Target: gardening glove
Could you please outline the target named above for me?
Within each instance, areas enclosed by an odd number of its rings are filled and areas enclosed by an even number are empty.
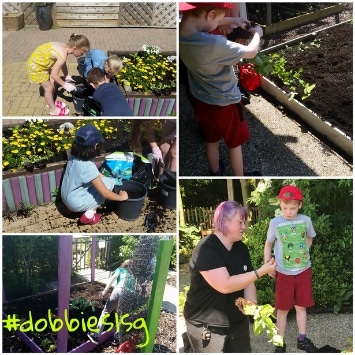
[[[68,74],[65,78],[65,82],[70,83],[75,83],[76,81],[69,75]]]
[[[63,86],[63,87],[66,91],[70,93],[71,92],[76,90],[76,86],[70,83],[66,82],[65,83]]]
[[[159,147],[153,147],[152,150],[153,155],[153,159],[158,161],[163,160],[162,157],[162,153]]]

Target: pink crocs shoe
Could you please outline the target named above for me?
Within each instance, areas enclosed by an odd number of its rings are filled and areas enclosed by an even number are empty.
[[[92,218],[87,218],[84,212],[79,219],[82,224],[89,224],[93,225],[99,222],[100,220],[100,215],[96,213]]]

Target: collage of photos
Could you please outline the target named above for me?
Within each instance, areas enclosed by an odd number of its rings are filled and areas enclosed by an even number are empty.
[[[270,3],[260,2],[60,2],[2,2],[2,11],[2,251],[2,309],[1,350],[6,353],[353,353],[353,53],[353,2]]]

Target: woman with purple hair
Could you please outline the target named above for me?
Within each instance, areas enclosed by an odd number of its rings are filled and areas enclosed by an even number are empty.
[[[231,352],[236,353],[251,352],[249,333],[249,319],[235,305],[235,301],[239,296],[257,304],[256,288],[254,282],[259,278],[276,269],[276,263],[273,258],[258,269],[253,268],[247,246],[242,241],[247,215],[247,211],[235,201],[226,201],[219,204],[214,215],[214,233],[202,239],[195,248],[189,266],[191,281],[184,309],[184,315],[186,322],[188,340],[194,352]]]

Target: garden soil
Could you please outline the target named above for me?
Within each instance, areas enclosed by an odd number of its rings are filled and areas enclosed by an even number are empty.
[[[147,198],[145,198],[141,213],[138,218],[132,221],[127,221],[120,218],[117,214],[109,208],[103,207],[97,210],[101,217],[101,221],[94,225],[82,225],[78,220],[81,214],[68,215],[62,202],[52,203],[42,206],[38,206],[33,209],[24,209],[3,215],[2,224],[2,231],[5,233],[19,233],[23,232],[28,233],[47,233],[45,232],[54,233],[145,233],[149,232],[160,233],[168,233],[175,234],[177,226],[176,211],[165,207],[160,201],[160,190],[157,188],[149,191]],[[150,214],[156,217],[150,220],[146,217]],[[154,219],[157,223],[151,223]]]
[[[6,314],[17,314],[23,319],[28,319],[28,312],[32,311],[33,321],[48,316],[47,312],[50,308],[55,315],[58,302],[58,296],[57,292],[52,292],[22,299],[19,301],[14,301],[4,305],[3,310]],[[94,306],[94,311],[90,306],[85,308],[85,310],[70,310],[70,319],[75,318],[79,319],[83,317],[86,319],[91,316],[99,317],[104,306],[104,301],[99,299],[98,295],[102,290],[105,285],[98,282],[77,285],[72,287],[70,297],[71,303],[81,297]],[[176,315],[162,309],[154,345],[154,352],[176,352]],[[30,349],[11,332],[3,329],[3,352],[30,352]],[[73,349],[89,340],[85,332],[79,330],[73,333],[69,332],[68,343],[68,350]],[[48,332],[41,333],[33,334],[36,345],[45,346],[48,353],[50,344],[55,344],[56,340],[55,334]],[[117,346],[112,345],[112,338],[97,346],[92,352],[96,353],[115,352]],[[114,321],[113,314],[110,321]]]
[[[279,54],[283,55],[287,62],[285,65],[286,70],[296,72],[302,67],[301,79],[308,83],[316,85],[309,98],[301,100],[302,94],[295,97],[298,101],[302,101],[305,106],[314,112],[320,117],[345,133],[349,137],[353,138],[353,79],[353,25],[349,23],[318,32],[315,38],[301,45],[295,45],[284,50]],[[271,78],[276,84],[285,91],[289,92],[289,88],[284,86],[279,80],[274,80],[272,76]],[[318,42],[319,47],[311,44]],[[298,92],[302,93],[301,88]]]
[[[311,47],[305,51],[298,51],[295,45],[293,50],[285,51],[286,65],[286,69],[297,71],[301,68],[303,69],[301,76],[306,82],[315,83],[316,86],[311,95],[303,104],[317,114],[324,120],[329,122],[352,138],[353,134],[353,29],[352,22],[328,31],[321,31],[327,28],[351,20],[353,16],[353,2],[342,3],[342,11],[338,14],[300,25],[290,30],[265,36],[264,40],[263,49],[275,46],[305,35],[316,32],[316,38],[320,40],[320,48]],[[293,4],[277,4],[278,18],[288,18],[287,8],[291,5],[300,13],[307,13],[307,7],[312,6],[321,8],[328,7],[333,4],[327,3],[313,4],[307,3]],[[263,11],[254,14],[256,4],[248,4],[249,18],[254,21],[260,23],[260,15],[264,17]]]

